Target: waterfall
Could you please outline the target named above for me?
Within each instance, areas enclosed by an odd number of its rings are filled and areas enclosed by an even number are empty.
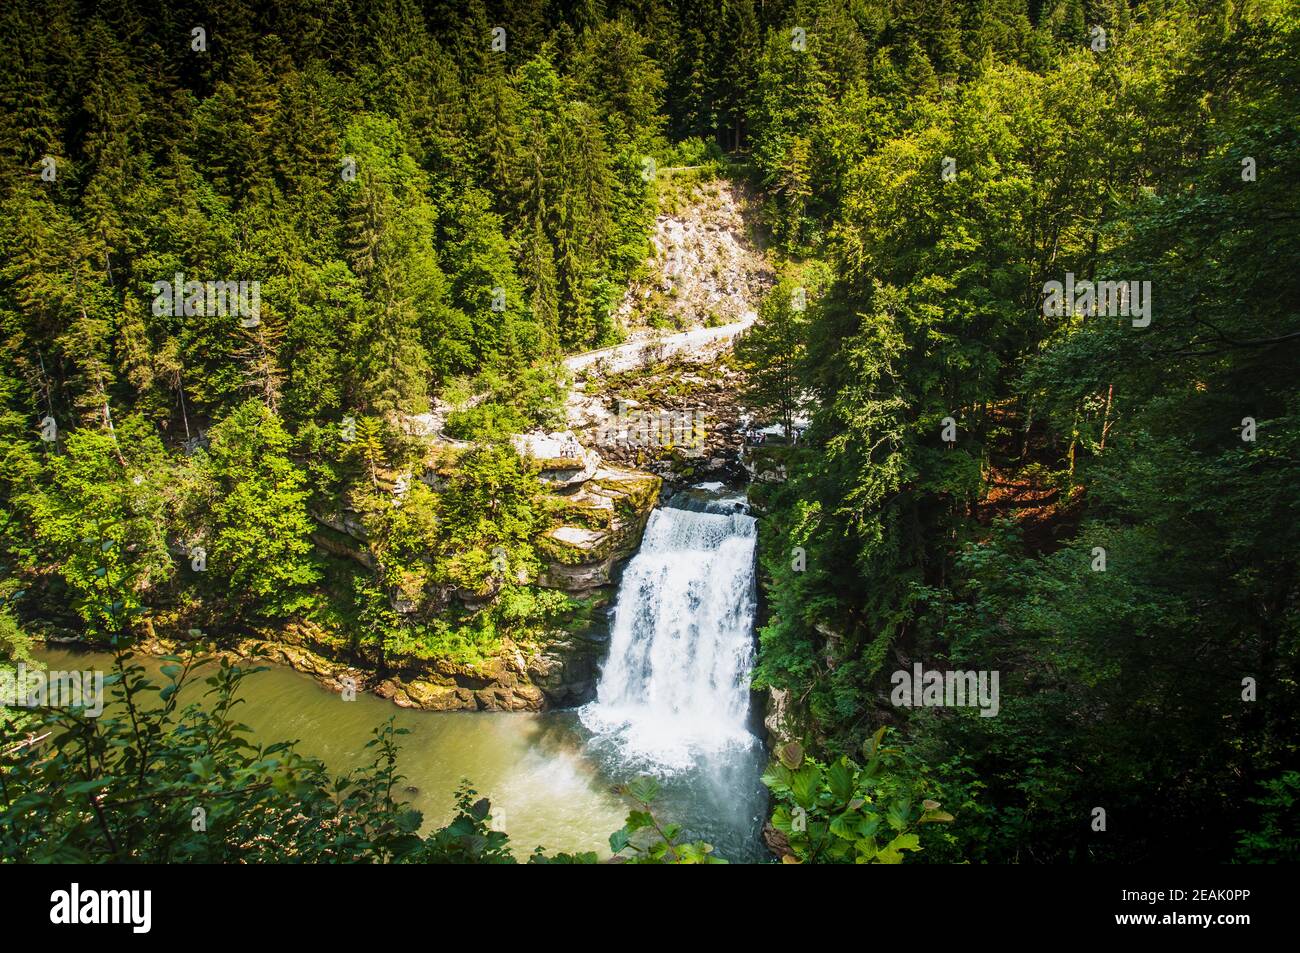
[[[662,507],[651,513],[641,546],[624,571],[615,606],[608,658],[599,680],[596,699],[580,711],[581,722],[599,738],[617,744],[624,759],[670,772],[694,767],[699,759],[733,748],[749,748],[758,742],[748,729],[750,672],[753,660],[754,582],[756,523],[738,497],[692,502],[696,508]]]

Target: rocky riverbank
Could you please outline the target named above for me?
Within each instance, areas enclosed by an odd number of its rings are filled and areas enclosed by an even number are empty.
[[[334,634],[310,622],[294,622],[280,628],[254,631],[235,639],[222,642],[214,654],[244,661],[260,661],[283,665],[313,677],[332,691],[369,691],[401,707],[438,711],[539,711],[584,703],[594,695],[598,664],[604,650],[604,637],[598,634],[577,634],[548,642],[542,649],[528,651],[507,640],[498,656],[476,666],[388,653],[382,658],[373,653],[347,648]],[[145,636],[137,644],[137,650],[158,656],[173,654],[195,645],[194,640],[158,634],[148,625]]]

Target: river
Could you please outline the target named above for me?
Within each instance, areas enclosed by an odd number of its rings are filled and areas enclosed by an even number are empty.
[[[494,825],[506,831],[521,858],[540,844],[550,851],[593,850],[608,857],[608,835],[622,827],[629,805],[613,789],[638,775],[654,775],[663,790],[654,810],[661,819],[683,825],[686,838],[710,841],[718,855],[736,863],[766,860],[759,834],[768,801],[759,777],[767,756],[752,729],[748,681],[753,651],[755,529],[739,498],[713,493],[682,494],[652,514],[641,549],[625,567],[611,623],[610,656],[603,669],[595,701],[579,710],[541,713],[439,713],[402,709],[368,694],[347,703],[308,676],[275,665],[244,681],[239,716],[258,742],[298,739],[300,752],[320,758],[334,773],[346,773],[370,760],[364,745],[374,728],[390,717],[411,733],[402,737],[399,765],[411,805],[424,813],[427,827],[445,824],[452,815],[454,789],[464,777],[493,802]],[[50,647],[38,653],[51,669],[109,668],[112,656]],[[201,693],[193,688],[183,702],[198,700]],[[142,660],[155,674],[161,662]]]

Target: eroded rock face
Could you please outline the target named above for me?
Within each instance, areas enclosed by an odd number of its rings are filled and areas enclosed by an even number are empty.
[[[604,654],[606,643],[604,635],[576,634],[552,643],[541,653],[529,662],[527,672],[532,682],[544,695],[552,707],[565,707],[580,705],[594,699],[599,673],[599,663]]]
[[[659,477],[641,472],[601,466],[577,491],[563,497],[563,523],[547,531],[538,541],[538,549],[548,561],[538,584],[586,596],[591,590],[611,584],[614,567],[634,553],[639,544],[651,511],[658,501],[662,483]]]
[[[796,740],[792,732],[789,692],[778,688],[769,688],[767,692],[763,721],[763,725],[767,733],[768,746],[773,750],[790,741]]]
[[[431,710],[530,711],[582,704],[594,697],[604,635],[598,632],[556,632],[540,646],[526,651],[508,642],[499,656],[472,667],[442,660],[359,651],[318,627],[307,624],[267,633],[264,644],[249,640],[236,648],[237,654],[261,656],[312,675],[338,692],[346,685],[373,692],[403,707]],[[535,463],[559,504],[560,522],[536,541],[544,564],[537,585],[560,589],[598,609],[613,598],[613,581],[620,563],[636,552],[651,511],[658,502],[662,481],[655,475],[603,465],[599,452],[584,446],[572,431],[535,432],[516,436],[515,450]],[[322,550],[373,566],[362,525],[350,514],[317,514],[318,531],[313,537]],[[483,608],[490,596],[478,603],[458,595],[468,609]],[[415,605],[397,602],[397,611]]]
[[[539,466],[541,478],[553,488],[560,503],[561,522],[544,532],[536,544],[546,563],[537,584],[583,596],[610,584],[615,565],[630,556],[639,544],[649,513],[657,502],[662,483],[657,477],[646,473],[602,466],[600,453],[583,445],[573,430],[547,433],[536,431],[513,437],[516,451]]]
[[[345,511],[337,514],[312,514],[320,527],[312,535],[313,542],[320,549],[332,555],[352,559],[369,569],[374,569],[374,560],[365,545],[366,537],[365,529],[355,514]]]
[[[591,479],[601,464],[601,457],[596,451],[584,447],[572,431],[552,432],[533,431],[525,434],[514,435],[512,442],[520,456],[533,461],[539,468],[539,477],[544,483],[560,488],[576,486]]]
[[[627,336],[622,345],[566,357],[565,364],[576,380],[566,402],[567,424],[584,444],[598,451],[605,462],[651,472],[679,487],[697,482],[739,482],[746,478],[739,456],[743,441],[737,403],[742,375],[729,358],[736,338],[753,325],[763,297],[775,281],[774,267],[754,229],[755,206],[743,188],[723,180],[694,183],[658,216],[653,243],[656,252],[645,263],[645,277],[630,284],[616,315]]]
[[[749,194],[736,183],[718,180],[696,184],[683,205],[657,215],[652,245],[654,249],[643,280],[631,283],[616,313],[625,328],[644,324],[651,315],[660,314],[681,323],[711,318],[714,325],[738,321],[757,310],[757,303],[774,281],[772,264],[757,238],[759,231],[753,226],[759,209]]]
[[[740,399],[741,374],[725,356],[708,363],[684,360],[624,374],[587,375],[582,391],[571,394],[567,407],[570,425],[583,441],[596,448],[607,462],[657,475],[677,488],[703,481],[739,482],[747,478],[740,454],[744,444]]]
[[[527,659],[519,648],[509,643],[499,657],[474,667],[417,659],[389,661],[399,670],[374,683],[373,691],[402,707],[439,711],[469,710],[486,711],[536,711],[582,704],[594,697],[599,660],[604,644],[599,640],[569,636],[555,639]]]

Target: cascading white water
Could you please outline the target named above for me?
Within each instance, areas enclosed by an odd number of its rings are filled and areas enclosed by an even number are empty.
[[[756,523],[734,497],[710,502],[703,511],[665,507],[652,512],[640,549],[624,570],[616,604],[608,658],[599,680],[596,700],[581,710],[581,722],[598,736],[616,742],[624,758],[671,772],[697,766],[699,758],[758,743],[747,727],[749,711],[749,676],[753,660],[754,574]]]

